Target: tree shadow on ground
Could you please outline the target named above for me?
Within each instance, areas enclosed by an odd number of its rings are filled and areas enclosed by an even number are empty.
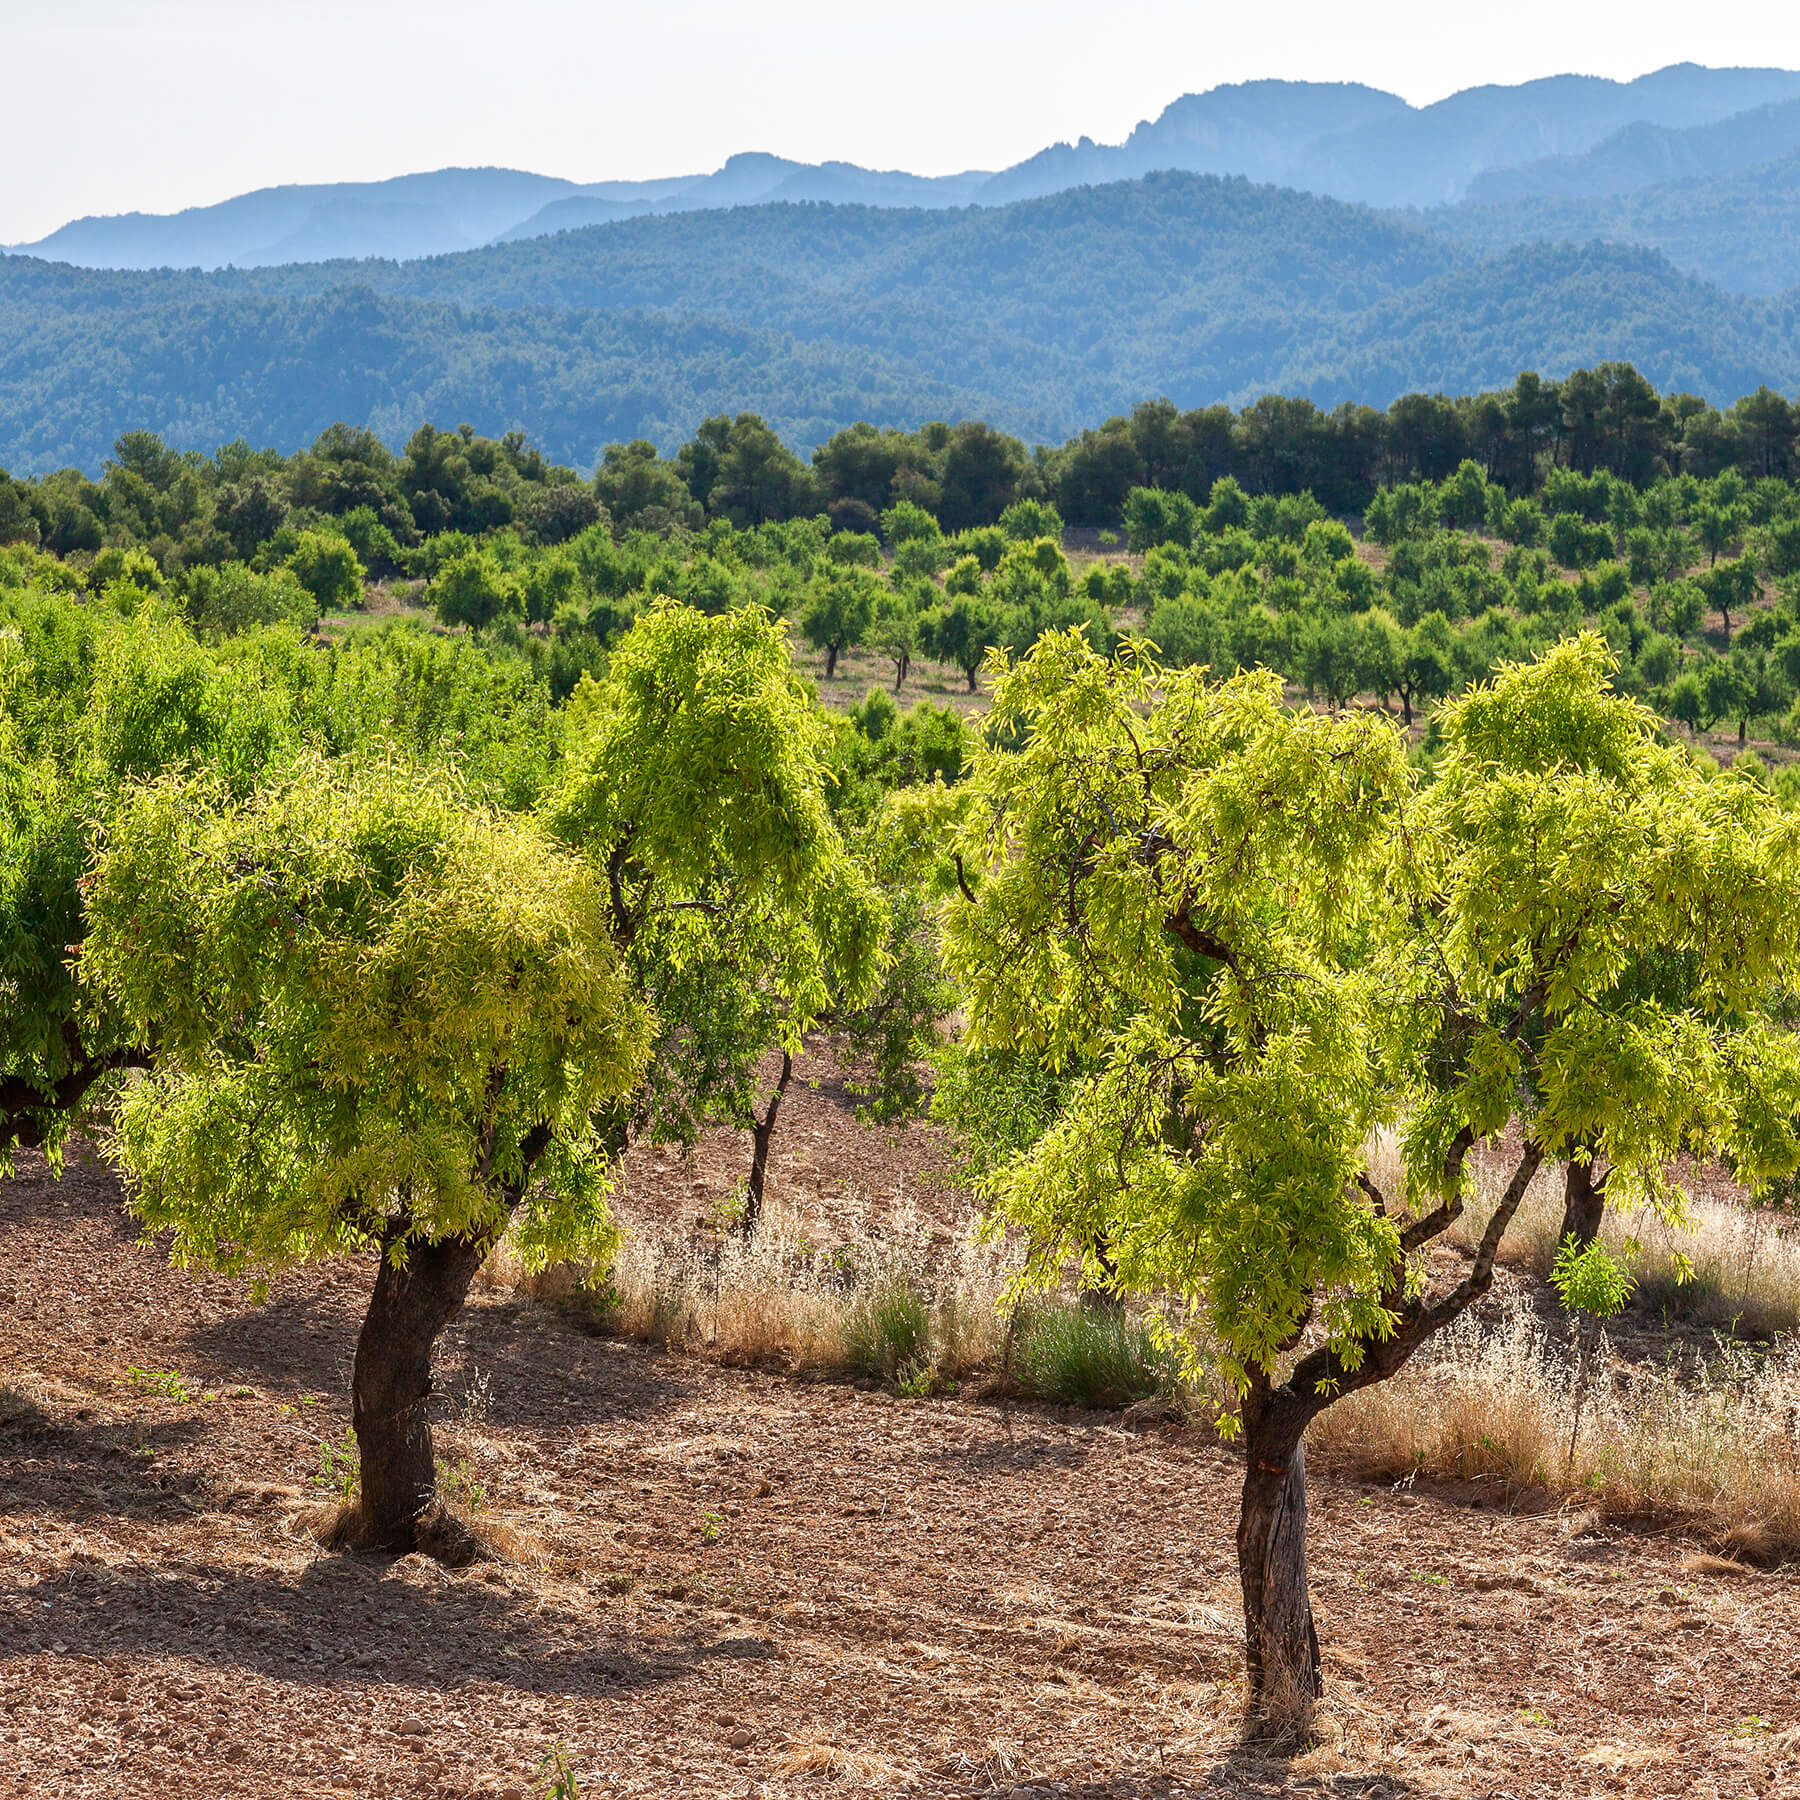
[[[634,1614],[565,1607],[483,1570],[454,1576],[423,1558],[385,1559],[326,1555],[294,1575],[185,1564],[157,1569],[76,1566],[10,1591],[0,1606],[9,1655],[185,1660],[317,1688],[374,1689],[393,1684],[440,1692],[486,1682],[525,1694],[570,1695],[649,1689],[722,1662],[776,1662],[781,1650],[742,1622],[693,1618],[653,1648],[625,1642]]]
[[[145,1521],[164,1520],[194,1511],[211,1489],[208,1480],[188,1472],[146,1466],[156,1455],[194,1444],[202,1434],[205,1422],[198,1416],[170,1421],[122,1422],[59,1418],[29,1399],[10,1395],[0,1423],[0,1506],[13,1513],[45,1513],[72,1521],[109,1517]]]

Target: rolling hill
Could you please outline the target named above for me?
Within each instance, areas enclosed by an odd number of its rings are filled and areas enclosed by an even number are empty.
[[[1512,247],[1486,257],[1404,218],[1239,179],[1165,174],[988,209],[933,210],[788,204],[649,217],[408,263],[346,263],[210,273],[86,272],[27,258],[0,258],[0,464],[23,473],[69,464],[97,468],[122,430],[152,428],[180,447],[208,448],[236,436],[291,449],[340,418],[398,440],[423,418],[497,433],[520,427],[557,458],[590,467],[604,443],[643,435],[670,449],[710,412],[754,410],[803,451],[860,417],[882,425],[978,415],[1034,441],[1057,441],[1144,396],[1165,393],[1183,405],[1248,401],[1269,390],[1381,404],[1417,386],[1465,390],[1507,382],[1523,366],[1554,375],[1577,363],[1629,357],[1654,381],[1728,399],[1763,382],[1800,383],[1794,306],[1730,295],[1640,248]]]
[[[1716,175],[1660,183],[1627,193],[1589,197],[1532,197],[1492,206],[1467,205],[1427,215],[1433,232],[1485,255],[1527,242],[1607,242],[1645,247],[1663,254],[1678,267],[1737,294],[1774,296],[1800,284],[1800,151],[1767,163]]]

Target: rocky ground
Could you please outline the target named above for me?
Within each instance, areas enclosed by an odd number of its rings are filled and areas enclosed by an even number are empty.
[[[558,1311],[483,1293],[450,1332],[442,1367],[452,1484],[509,1556],[465,1571],[322,1552],[313,1534],[331,1500],[321,1449],[346,1431],[349,1359],[371,1271],[350,1262],[288,1278],[257,1308],[242,1283],[189,1276],[133,1244],[111,1173],[80,1161],[58,1183],[30,1157],[0,1190],[0,1794],[8,1796],[540,1796],[559,1744],[584,1796],[858,1793],[1105,1795],[1775,1796],[1800,1794],[1800,1597],[1792,1575],[1735,1570],[1670,1537],[1578,1529],[1456,1493],[1314,1480],[1311,1570],[1330,1683],[1317,1745],[1283,1757],[1245,1747],[1238,1722],[1234,1458],[1202,1431],[1099,1414],[888,1394],[696,1361],[585,1334]],[[846,1187],[926,1190],[941,1159],[927,1138],[850,1132],[830,1081],[800,1092],[777,1177],[829,1210]],[[720,1140],[695,1163],[640,1156],[624,1204],[642,1217],[701,1214],[730,1188],[733,1147]]]

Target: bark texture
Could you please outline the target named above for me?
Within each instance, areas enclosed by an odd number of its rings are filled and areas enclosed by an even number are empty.
[[[1597,1173],[1589,1145],[1590,1157],[1586,1162],[1570,1159],[1565,1178],[1565,1210],[1558,1242],[1573,1236],[1578,1247],[1583,1248],[1592,1243],[1599,1233],[1606,1202],[1606,1178],[1604,1173]]]
[[[405,1553],[418,1547],[420,1522],[436,1498],[436,1468],[429,1412],[433,1350],[437,1336],[459,1309],[490,1245],[486,1239],[457,1238],[411,1244],[403,1268],[389,1259],[386,1245],[371,1301],[358,1338],[353,1377],[353,1422],[360,1453],[362,1532],[369,1547]]]
[[[1321,1664],[1306,1575],[1305,1409],[1261,1379],[1246,1397],[1244,1418],[1246,1466],[1237,1538],[1251,1707],[1254,1712],[1305,1707],[1321,1693]]]

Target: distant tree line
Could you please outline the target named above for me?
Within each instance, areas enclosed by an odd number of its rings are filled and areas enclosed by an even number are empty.
[[[1384,410],[1348,403],[1328,411],[1305,399],[1270,395],[1239,411],[1220,405],[1183,411],[1166,399],[1148,400],[1054,448],[1035,447],[978,421],[928,423],[913,432],[858,424],[833,435],[805,462],[755,413],[709,417],[672,458],[644,439],[607,448],[592,479],[550,461],[517,431],[499,439],[422,425],[397,455],[371,430],[338,424],[291,457],[236,442],[211,455],[173,450],[148,431],[123,435],[98,481],[72,468],[30,480],[0,475],[0,542],[33,542],[59,556],[142,547],[164,571],[255,559],[274,544],[285,562],[307,530],[325,522],[351,543],[373,576],[417,572],[408,556],[445,531],[476,535],[511,526],[532,542],[560,544],[605,516],[617,530],[698,528],[721,518],[741,529],[824,514],[839,531],[878,532],[882,516],[903,502],[927,512],[949,534],[991,524],[1021,499],[1050,503],[1068,525],[1118,526],[1133,489],[1154,488],[1204,502],[1227,475],[1250,495],[1312,493],[1329,512],[1361,513],[1384,488],[1449,478],[1467,461],[1511,497],[1535,495],[1554,472],[1605,473],[1639,490],[1674,475],[1790,480],[1800,471],[1800,406],[1765,386],[1724,410],[1688,393],[1661,395],[1628,363],[1606,363],[1553,382],[1527,371],[1509,389],[1469,396],[1406,394]]]

